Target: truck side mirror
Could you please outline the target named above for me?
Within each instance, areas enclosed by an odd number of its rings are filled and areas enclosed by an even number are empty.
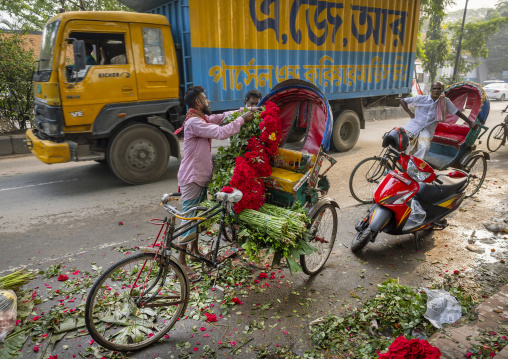
[[[79,71],[85,69],[86,69],[86,59],[85,48],[85,44],[83,40],[75,40],[73,41],[74,63],[74,69],[75,71]]]

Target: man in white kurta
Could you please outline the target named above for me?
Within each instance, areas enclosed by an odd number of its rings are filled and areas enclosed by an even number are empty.
[[[440,98],[444,90],[444,85],[440,82],[432,83],[431,94],[405,98],[400,101],[403,109],[410,115],[411,119],[404,127],[411,141],[408,151],[409,154],[422,159],[426,156],[430,148],[430,144],[438,123],[445,120],[445,111],[452,115],[457,115],[467,123],[471,128],[476,129],[477,125],[456,108],[450,100],[443,95],[441,99]],[[414,114],[409,108],[409,104],[415,107]]]

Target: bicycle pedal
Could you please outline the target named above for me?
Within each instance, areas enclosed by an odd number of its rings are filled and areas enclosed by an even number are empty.
[[[228,258],[234,255],[238,252],[244,250],[243,248],[235,247],[232,248],[225,251],[224,258]]]
[[[148,253],[155,254],[159,251],[159,247],[148,247],[142,246],[138,248],[140,249],[139,250],[144,253]]]

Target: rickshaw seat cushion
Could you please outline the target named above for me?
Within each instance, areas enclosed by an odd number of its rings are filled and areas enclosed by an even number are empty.
[[[439,123],[437,127],[433,137],[432,142],[458,147],[465,139],[469,131],[469,126],[461,125],[446,123]]]
[[[470,128],[466,125],[461,125],[448,123],[444,122],[440,122],[437,126],[436,131],[439,131],[454,134],[466,136],[469,132]]]
[[[293,188],[304,175],[305,174],[287,170],[282,168],[272,167],[272,173],[266,181],[266,185],[269,187],[293,194]]]
[[[282,148],[278,148],[276,156],[272,157],[271,161],[271,165],[274,167],[303,174],[305,174],[314,164],[316,159],[315,155],[304,152],[290,150]]]

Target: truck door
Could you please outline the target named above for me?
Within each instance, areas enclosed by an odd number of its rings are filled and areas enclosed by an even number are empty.
[[[137,79],[139,96],[139,100],[153,100],[173,98],[178,98],[179,94],[179,86],[178,67],[176,57],[175,49],[169,26],[156,24],[130,23],[133,52],[137,54],[136,63],[136,67],[138,75]]]
[[[64,32],[64,41],[61,48],[59,66],[59,80],[65,124],[65,132],[87,132],[91,131],[94,121],[102,108],[108,104],[133,102],[138,100],[135,67],[128,24],[123,23],[88,21],[77,20],[68,23]],[[87,53],[87,64],[86,69],[78,72],[74,71],[72,45],[73,39],[84,40]]]

